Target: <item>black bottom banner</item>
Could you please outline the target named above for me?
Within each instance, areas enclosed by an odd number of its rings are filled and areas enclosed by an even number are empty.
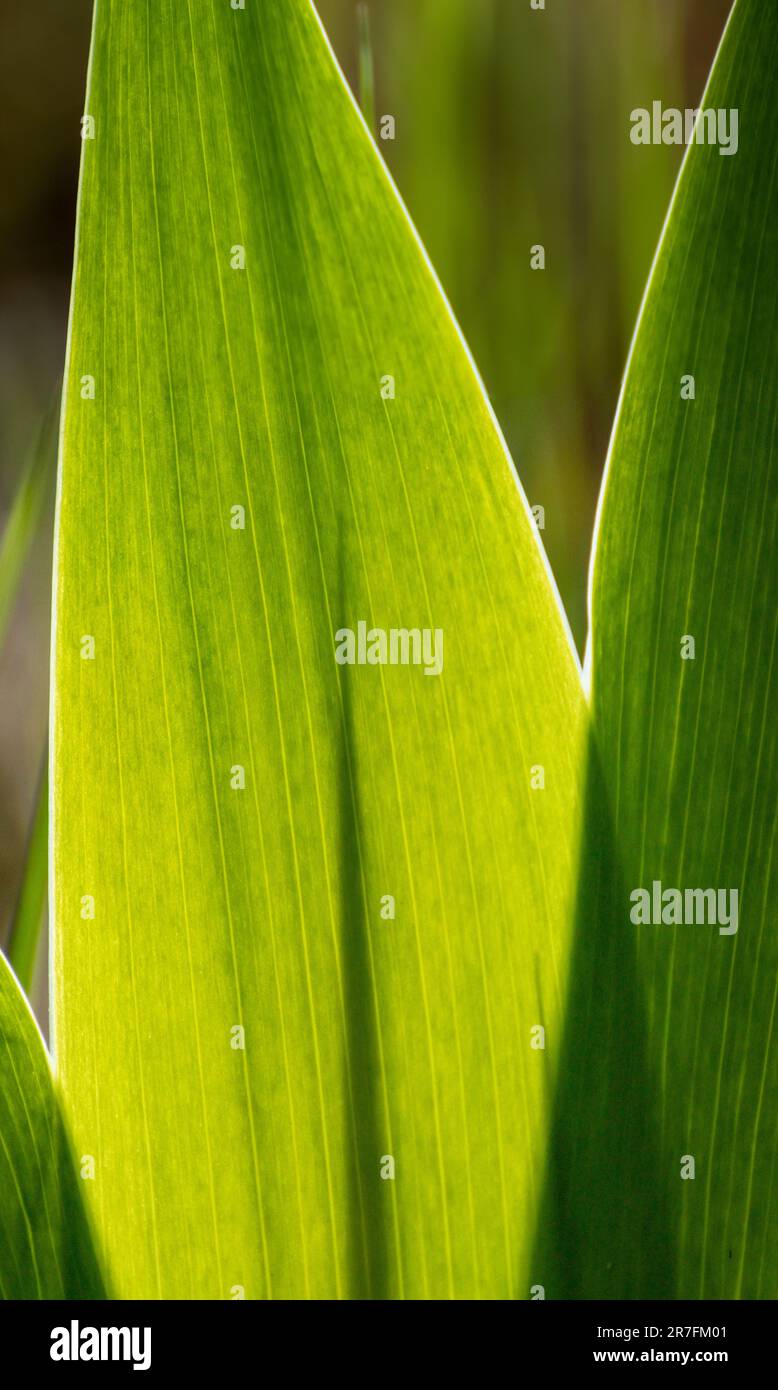
[[[4,1303],[0,1307],[5,1354],[18,1354],[25,1369],[53,1378],[142,1372],[145,1376],[220,1375],[248,1367],[277,1381],[280,1373],[301,1374],[309,1364],[318,1374],[346,1364],[351,1341],[356,1352],[365,1336],[375,1334],[381,1380],[395,1367],[399,1375],[428,1369],[438,1376],[452,1354],[459,1372],[466,1374],[469,1355],[480,1362],[479,1380],[489,1379],[506,1357],[517,1372],[589,1371],[596,1380],[600,1369],[629,1366],[728,1367],[742,1373],[770,1366],[776,1310],[775,1303],[692,1302],[537,1302],[476,1305],[458,1313],[450,1331],[440,1327],[427,1305],[392,1310],[379,1304],[360,1305],[160,1302]]]

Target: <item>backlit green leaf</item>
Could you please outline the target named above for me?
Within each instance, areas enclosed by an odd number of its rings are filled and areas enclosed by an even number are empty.
[[[560,1292],[579,1297],[775,1297],[778,1289],[775,1239],[776,1071],[775,819],[778,784],[776,729],[776,408],[778,401],[775,262],[778,236],[778,129],[771,83],[778,55],[778,11],[774,5],[738,0],[702,106],[739,114],[739,149],[730,156],[702,143],[690,147],[650,284],[628,370],[606,481],[592,585],[593,710],[613,829],[589,816],[580,917],[581,945],[576,954],[551,1177],[559,1220]],[[725,889],[723,922],[685,922],[633,925],[630,893],[656,884],[666,889]],[[613,833],[619,841],[620,873],[600,886],[604,847]],[[733,904],[728,889],[738,892],[737,932],[726,922]]]
[[[82,1186],[76,1171],[55,1092],[46,1051],[31,1012],[4,957],[0,953],[0,1248],[0,1296],[4,1299],[102,1299],[104,1292],[81,1194]]]
[[[53,758],[56,1053],[79,1145],[96,1156],[93,1199],[121,1295],[156,1297],[528,1297],[553,1076],[558,1058],[579,825],[582,689],[574,656],[528,511],[474,371],[432,273],[306,0],[232,8],[226,0],[98,1],[84,143],[58,513]],[[336,665],[336,631],[367,628],[441,630],[441,673],[416,665]]]

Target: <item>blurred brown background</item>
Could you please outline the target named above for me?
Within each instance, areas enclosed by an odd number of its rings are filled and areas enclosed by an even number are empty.
[[[666,106],[697,106],[731,0],[548,0],[545,12],[532,11],[528,0],[369,0],[378,112],[396,116],[396,140],[381,147],[469,341],[531,502],[546,507],[545,543],[580,649],[584,642],[587,561],[598,488],[623,367],[641,297],[682,154],[677,148],[636,148],[629,142],[629,112],[658,98]],[[0,150],[5,178],[0,221],[0,532],[4,526],[24,461],[58,382],[64,353],[91,0],[0,0]],[[0,661],[0,941],[6,939],[20,877],[46,732],[52,505],[45,512]],[[320,0],[319,10],[348,78],[358,88],[356,0]],[[546,246],[546,271],[531,272],[528,248],[537,242]]]

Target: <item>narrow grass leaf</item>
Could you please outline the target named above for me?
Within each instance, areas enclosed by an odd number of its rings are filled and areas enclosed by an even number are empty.
[[[0,953],[0,1248],[0,1296],[4,1299],[92,1299],[106,1296],[81,1195],[89,1179],[80,1180],[65,1130],[45,1048],[30,1009],[4,957]]]
[[[54,427],[56,415],[52,410],[41,423],[38,437],[25,463],[0,540],[0,646],[3,643],[22,577],[26,559],[37,529],[50,487],[53,487],[54,463],[56,453]]]
[[[21,883],[14,912],[8,943],[8,957],[22,988],[29,995],[32,986],[43,922],[47,888],[48,862],[48,774],[44,770],[37,788]]]

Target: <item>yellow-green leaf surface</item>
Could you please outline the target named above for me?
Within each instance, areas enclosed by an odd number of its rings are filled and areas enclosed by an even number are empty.
[[[656,262],[630,362],[609,462],[593,577],[592,709],[622,866],[588,942],[597,969],[575,961],[565,1072],[566,1144],[556,1163],[561,1207],[588,1190],[590,1202],[575,1224],[564,1288],[575,1296],[776,1297],[778,1258],[775,1241],[776,1113],[775,1015],[777,974],[775,824],[778,777],[776,733],[776,473],[778,192],[775,175],[778,133],[772,83],[778,56],[778,8],[751,0],[737,0],[702,106],[739,114],[738,153],[720,155],[717,145],[691,145]],[[633,925],[630,893],[657,883],[666,889],[722,889],[725,919],[738,892],[738,924],[686,922]],[[593,1112],[604,1116],[596,1142],[583,1139]]]
[[[0,1296],[4,1299],[93,1299],[105,1296],[82,1196],[82,1186],[74,1165],[45,1048],[28,1005],[4,957],[0,953],[0,1252]]]
[[[531,521],[480,386],[441,293],[306,0],[249,1],[238,11],[225,0],[99,0],[94,32],[83,161],[58,510],[53,735],[55,1051],[79,1145],[97,1161],[91,1194],[121,1295],[156,1297],[529,1297],[531,1243],[542,1182],[550,1091],[559,1045],[580,805],[581,679]],[[367,627],[441,630],[442,673],[416,665],[337,665],[334,632]]]

